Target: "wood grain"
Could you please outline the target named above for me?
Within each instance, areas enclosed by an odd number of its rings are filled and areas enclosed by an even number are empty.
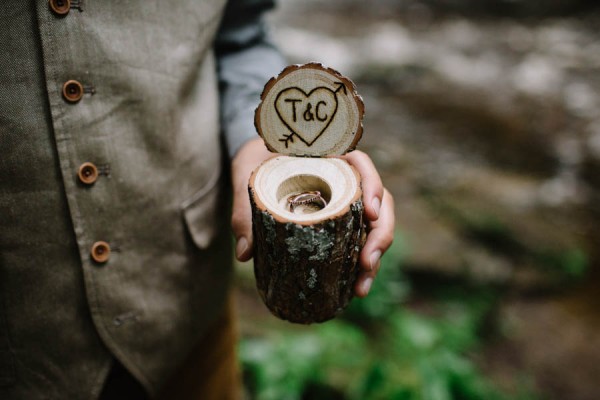
[[[341,155],[354,150],[363,133],[362,121],[364,113],[364,105],[362,99],[356,92],[356,88],[352,81],[331,68],[327,68],[316,62],[302,65],[293,65],[286,68],[276,77],[271,79],[266,85],[261,96],[261,102],[255,113],[255,127],[270,151],[286,155],[320,157],[331,155]]]

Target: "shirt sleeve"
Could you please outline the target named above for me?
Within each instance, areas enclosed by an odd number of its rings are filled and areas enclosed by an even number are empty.
[[[257,137],[254,125],[254,112],[260,100],[260,95],[265,84],[269,78],[279,73],[286,65],[284,58],[270,40],[264,18],[264,13],[274,7],[274,0],[230,0],[227,6],[215,43],[221,100],[221,123],[229,155],[233,158],[241,146],[249,140]]]

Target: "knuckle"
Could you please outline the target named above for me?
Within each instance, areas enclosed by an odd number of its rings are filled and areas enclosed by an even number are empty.
[[[360,150],[355,150],[348,154],[347,155],[348,159],[352,162],[351,163],[357,166],[362,165],[370,160],[366,153],[365,153]]]
[[[394,240],[393,234],[386,234],[382,239],[382,243],[384,250],[387,250],[392,244]]]
[[[388,198],[390,203],[393,204],[394,202],[394,196],[385,188],[383,188],[385,196]]]
[[[394,241],[393,232],[383,232],[379,229],[377,232],[373,231],[369,237],[366,245],[364,246],[371,248],[376,249],[374,248],[380,249],[384,251],[388,249]]]
[[[234,230],[239,230],[244,228],[246,224],[246,219],[244,214],[240,212],[233,212],[231,219],[231,225]]]
[[[355,158],[360,160],[363,161],[369,157],[363,151],[359,150],[356,150],[351,153]]]

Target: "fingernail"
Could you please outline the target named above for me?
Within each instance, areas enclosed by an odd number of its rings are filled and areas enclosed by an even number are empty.
[[[375,250],[370,256],[369,260],[370,266],[369,264],[370,270],[376,269],[375,268],[381,256],[381,251],[379,250]]]
[[[369,293],[370,290],[373,282],[373,278],[372,277],[368,277],[363,281],[362,286],[362,290],[365,296]]]
[[[375,197],[372,202],[372,207],[374,210],[378,218],[380,212],[381,202],[379,198],[377,197]]]
[[[236,256],[238,259],[242,255],[244,254],[248,247],[248,242],[246,238],[245,237],[241,237],[238,241],[236,245]]]

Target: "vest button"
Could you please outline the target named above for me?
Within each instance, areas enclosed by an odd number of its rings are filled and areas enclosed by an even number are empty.
[[[105,263],[109,259],[111,251],[110,247],[108,243],[103,241],[97,241],[92,245],[91,252],[91,256],[94,261],[98,263]]]
[[[84,91],[83,87],[81,83],[75,80],[69,80],[63,84],[62,93],[65,100],[69,102],[74,103],[78,102],[83,97]]]
[[[87,185],[94,184],[98,177],[98,172],[97,168],[93,163],[89,162],[85,162],[79,167],[78,172],[78,177],[81,182]]]
[[[69,13],[71,2],[70,0],[49,0],[49,5],[51,9],[54,13],[58,15],[63,16]]]

